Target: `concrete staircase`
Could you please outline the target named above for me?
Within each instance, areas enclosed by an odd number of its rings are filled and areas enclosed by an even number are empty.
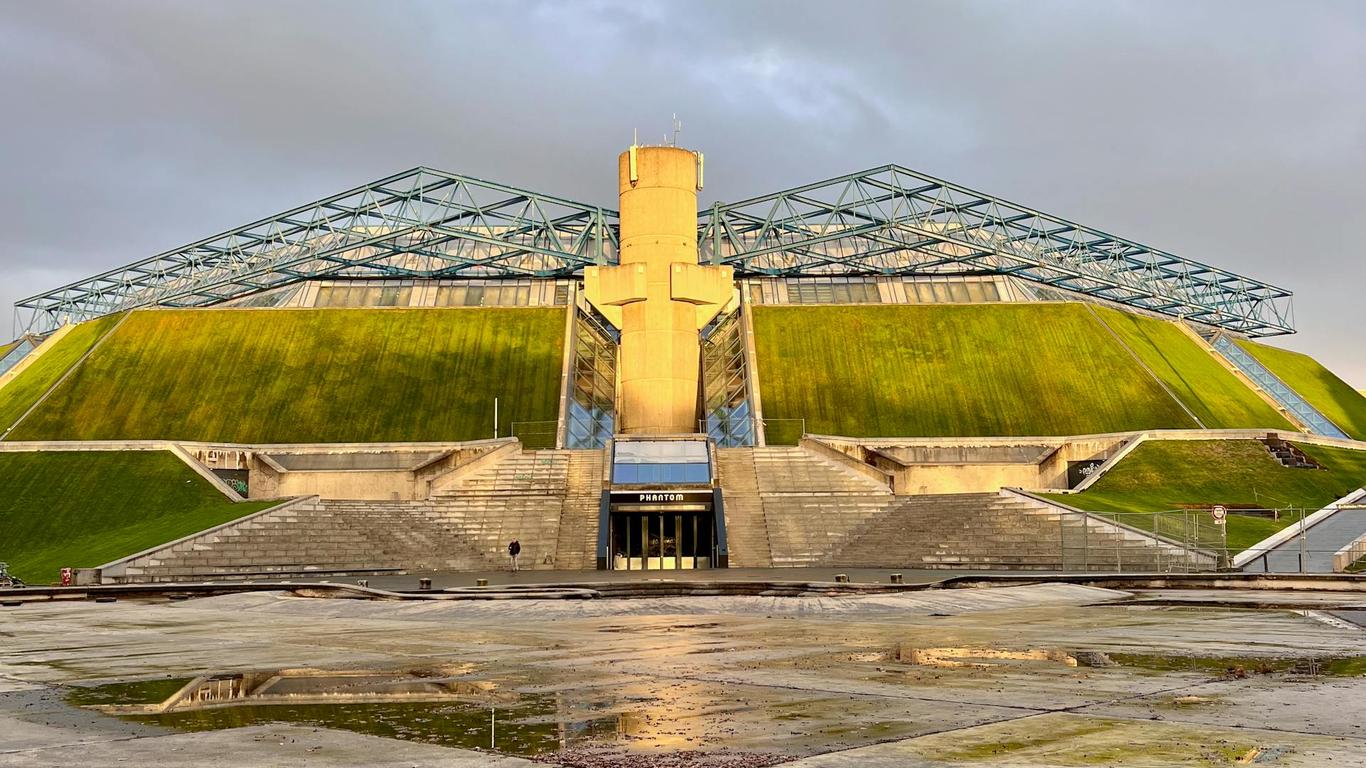
[[[900,497],[887,511],[850,536],[848,544],[831,556],[830,565],[846,567],[934,568],[1096,571],[1168,571],[1185,564],[1188,558],[1183,550],[1138,533],[1079,515],[1067,514],[1049,506],[1023,497],[993,493],[972,493]]]
[[[1322,467],[1296,446],[1282,439],[1275,437],[1267,437],[1259,440],[1266,448],[1269,454],[1285,467],[1299,469],[1322,469]]]
[[[724,497],[731,567],[803,566],[1043,570],[1164,571],[1184,569],[1191,559],[1186,550],[1100,519],[1067,512],[1025,497],[1002,493],[896,496],[875,480],[800,447],[717,449],[717,463]]]
[[[596,551],[599,523],[599,512],[604,476],[604,452],[595,450],[568,451],[567,486],[558,531],[557,553],[554,564],[558,570],[586,570],[596,568]]]
[[[238,577],[300,573],[345,573],[389,569],[489,570],[507,567],[506,543],[516,537],[522,542],[521,566],[528,569],[591,568],[595,564],[598,506],[602,475],[601,451],[547,451],[516,452],[457,481],[423,501],[310,500],[248,519],[137,559],[126,567],[124,581],[150,581]]]
[[[763,502],[758,490],[758,483],[753,458],[753,451],[762,449],[726,448],[717,450],[718,474],[721,482],[726,526],[729,566],[735,568],[764,568],[772,566],[772,556]]]
[[[885,510],[895,500],[888,487],[797,446],[717,449],[718,469],[725,507],[731,567],[794,567],[828,565],[830,556],[843,545],[846,538],[862,524]]]

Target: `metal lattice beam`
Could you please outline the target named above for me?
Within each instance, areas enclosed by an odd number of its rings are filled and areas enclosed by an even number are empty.
[[[733,265],[741,276],[1000,274],[1255,336],[1293,333],[1292,294],[1287,290],[1146,246],[896,166],[887,166],[702,211],[699,236],[703,261]],[[617,262],[618,214],[614,211],[446,172],[417,168],[138,262],[22,300],[16,304],[29,331],[45,332],[68,318],[78,321],[139,306],[206,306],[303,281],[324,278],[566,277],[589,265]]]
[[[887,166],[704,210],[699,239],[705,262],[733,265],[740,276],[790,276],[841,274],[887,275],[1000,274],[1256,336],[1294,333],[1291,291],[1146,246],[896,166]]]
[[[141,306],[205,306],[302,281],[324,277],[561,277],[575,274],[586,265],[615,262],[617,241],[614,211],[437,170],[416,168],[156,256],[17,302],[30,330],[47,331],[69,318],[74,322]]]

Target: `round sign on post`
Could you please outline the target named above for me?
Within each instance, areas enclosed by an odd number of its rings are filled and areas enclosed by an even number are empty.
[[[1211,511],[1215,524],[1219,525],[1223,525],[1225,522],[1227,514],[1226,508],[1222,506],[1214,506]]]

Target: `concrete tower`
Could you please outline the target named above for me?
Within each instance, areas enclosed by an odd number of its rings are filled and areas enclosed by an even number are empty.
[[[619,156],[620,266],[586,268],[585,272],[586,298],[622,331],[619,361],[621,394],[620,431],[638,435],[698,432],[698,392],[700,373],[699,331],[729,301],[733,291],[733,271],[730,267],[702,266],[698,263],[697,192],[699,188],[699,156],[691,151],[671,146],[633,147]]]

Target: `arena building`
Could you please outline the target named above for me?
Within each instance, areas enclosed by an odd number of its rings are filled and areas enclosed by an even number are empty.
[[[0,349],[0,502],[6,510],[0,555],[31,581],[54,579],[58,566],[80,567],[82,580],[127,581],[503,568],[509,540],[520,540],[522,568],[636,570],[795,566],[1083,570],[1279,569],[1292,524],[1315,512],[1323,538],[1307,548],[1301,522],[1296,567],[1343,570],[1365,546],[1366,514],[1347,518],[1366,493],[1366,398],[1314,361],[1259,340],[1294,332],[1291,291],[893,165],[700,210],[704,156],[676,146],[633,146],[617,159],[618,211],[432,169],[416,168],[18,302],[28,333]]]

